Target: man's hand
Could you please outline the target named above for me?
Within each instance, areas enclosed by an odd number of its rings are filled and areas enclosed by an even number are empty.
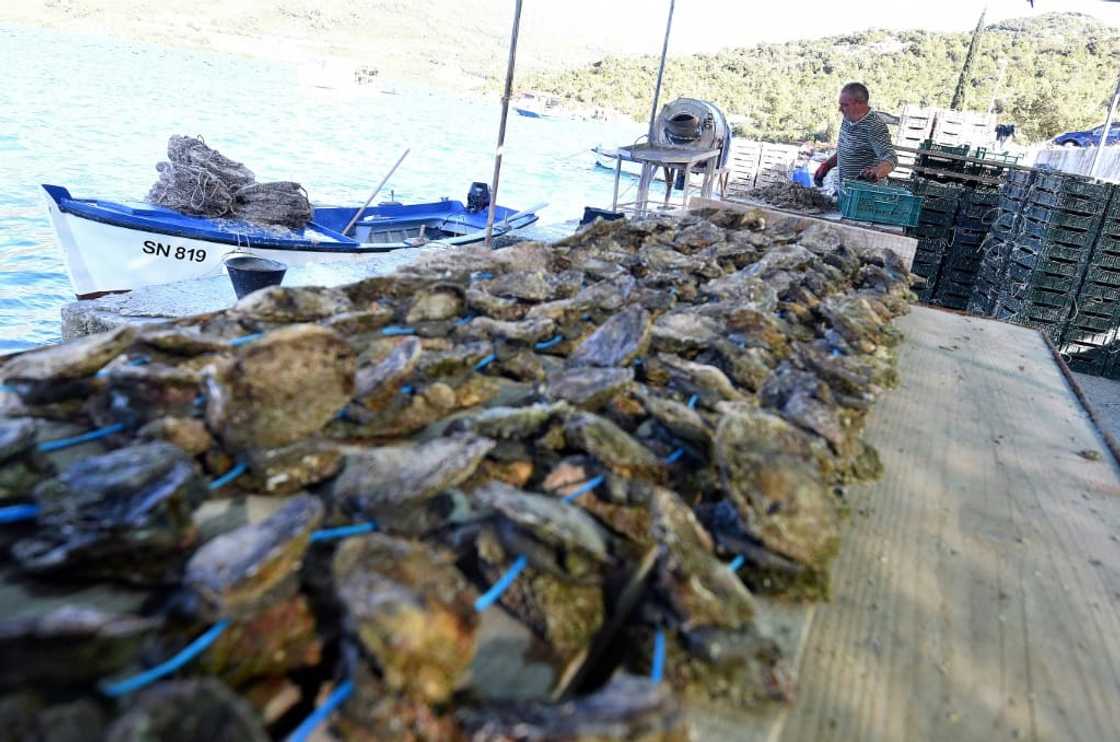
[[[815,172],[813,180],[815,185],[819,187],[823,186],[825,177],[831,170],[833,166],[829,161],[825,161],[819,166]]]
[[[876,166],[866,168],[861,171],[861,178],[875,182],[877,182],[887,177],[893,169],[893,165],[889,162],[883,162]]]

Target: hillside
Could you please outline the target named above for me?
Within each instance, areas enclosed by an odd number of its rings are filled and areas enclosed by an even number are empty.
[[[861,80],[871,88],[874,108],[896,113],[905,102],[948,107],[972,33],[895,32],[871,30],[857,34],[725,50],[718,53],[670,59],[666,69],[661,101],[686,96],[711,100],[737,121],[736,130],[743,136],[773,141],[834,140],[839,121],[835,97],[846,81]],[[1028,20],[1003,22],[986,27],[967,86],[964,109],[985,111],[993,101],[1001,121],[1016,123],[1020,139],[1041,140],[1066,130],[1099,124],[1115,86],[1120,54],[1120,31],[1084,15],[1051,13]],[[525,84],[570,99],[618,109],[643,120],[648,117],[658,59],[651,57],[607,57],[585,66],[531,75]]]

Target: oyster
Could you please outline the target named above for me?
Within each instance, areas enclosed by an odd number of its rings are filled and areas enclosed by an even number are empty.
[[[269,738],[251,707],[220,682],[211,678],[160,683],[141,693],[126,713],[111,725],[106,736],[106,742],[146,742],[157,739],[163,742],[196,742],[201,739],[216,742],[268,742]]]
[[[428,545],[376,534],[348,540],[340,546],[332,566],[338,596],[346,611],[351,627],[374,660],[388,689],[428,703],[443,703],[462,684],[474,657],[477,614],[473,607],[475,592],[456,568],[454,554]]]
[[[262,521],[246,525],[212,539],[196,551],[186,566],[182,585],[199,596],[202,610],[208,618],[242,618],[256,612],[265,605],[290,597],[297,586],[298,572],[312,532],[319,526],[323,516],[323,506],[317,499],[307,495],[293,497],[280,509]]]
[[[77,462],[56,477],[41,483],[33,493],[40,510],[37,533],[15,543],[12,554],[23,568],[32,572],[65,571],[70,575],[82,575],[138,582],[158,581],[172,577],[184,558],[194,536],[192,512],[206,496],[206,489],[186,454],[168,443],[152,443],[133,446]]]
[[[140,617],[107,609],[100,609],[84,602],[65,603],[41,612],[27,611],[0,619],[0,689],[26,689],[28,685],[74,687],[86,686],[108,676],[114,675],[130,665],[138,658],[144,643],[161,626],[158,619]]]
[[[198,660],[198,667],[207,674],[216,675],[233,687],[241,687],[253,679],[283,676],[289,672],[319,664],[322,651],[322,641],[316,633],[315,619],[306,597],[298,594],[264,607],[257,613],[230,624]]]
[[[314,325],[291,325],[271,332],[255,342],[240,348],[236,358],[216,365],[206,377],[206,420],[211,429],[217,432],[227,446],[237,449],[284,446],[323,428],[349,400],[354,391],[355,357],[348,345],[335,333]]]
[[[250,480],[251,486],[255,491],[272,495],[286,495],[295,493],[331,478],[341,470],[343,463],[343,451],[336,445],[314,439],[306,439],[284,447],[275,449],[261,449],[250,451],[247,456],[251,476]]]
[[[338,288],[270,286],[253,292],[236,303],[231,310],[232,314],[266,322],[289,323],[312,322],[355,310],[354,306],[344,292]]]
[[[401,386],[414,370],[422,352],[421,341],[413,336],[401,340],[385,358],[374,365],[360,368],[357,373],[355,385],[355,396],[361,404],[371,409],[379,409],[400,392]]]
[[[657,479],[662,473],[662,464],[652,452],[608,419],[586,412],[577,412],[570,416],[564,428],[567,441],[570,446],[588,453],[618,474]]]
[[[395,446],[368,449],[347,455],[344,469],[329,486],[330,493],[342,508],[375,520],[382,529],[409,533],[421,532],[432,526],[428,507],[430,498],[463,482],[471,476],[494,444],[492,440],[465,433],[412,446]]]
[[[478,742],[494,740],[514,742],[560,739],[572,742],[604,742],[611,740],[642,742],[688,742],[692,737],[682,709],[667,687],[641,677],[620,673],[599,691],[585,697],[561,703],[530,703],[464,710],[459,714],[469,739]]]
[[[188,417],[167,416],[154,419],[143,426],[137,433],[138,439],[152,441],[165,441],[177,446],[192,456],[202,454],[213,446],[214,441],[203,421]]]
[[[569,356],[568,363],[573,366],[597,366],[602,367],[627,366],[637,357],[645,353],[649,342],[651,317],[643,308],[632,306],[610,318],[594,332],[580,343]]]
[[[611,368],[575,367],[549,375],[545,391],[548,397],[554,400],[562,400],[580,408],[590,411],[597,411],[605,405],[613,398],[629,387],[634,378],[633,370],[629,368]]]
[[[461,315],[465,306],[463,290],[457,286],[449,285],[437,285],[422,291],[413,299],[405,317],[405,322],[410,325],[415,323],[453,319]]]
[[[8,499],[30,496],[32,490],[39,481],[54,473],[50,463],[36,451],[37,436],[34,422],[28,419],[0,419],[0,504]]]
[[[473,336],[479,336],[523,343],[534,343],[552,337],[555,333],[556,326],[553,320],[546,318],[534,318],[518,321],[505,321],[492,319],[488,317],[477,317],[468,324],[463,334]]]
[[[838,545],[838,507],[823,481],[807,436],[780,417],[764,411],[740,408],[723,416],[718,426],[714,449],[725,492],[739,509],[744,519],[759,536],[767,548],[820,572],[835,553]]]
[[[659,352],[678,353],[697,352],[704,349],[724,333],[721,323],[716,320],[693,311],[673,311],[663,315],[655,322],[652,332],[652,348]]]

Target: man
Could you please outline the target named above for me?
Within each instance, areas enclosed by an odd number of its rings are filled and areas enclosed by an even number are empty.
[[[843,116],[836,153],[817,168],[813,181],[819,186],[823,185],[825,175],[839,164],[839,181],[863,178],[874,182],[884,179],[897,166],[898,160],[886,125],[881,118],[871,112],[868,88],[861,83],[853,82],[843,86],[839,98],[839,109]]]

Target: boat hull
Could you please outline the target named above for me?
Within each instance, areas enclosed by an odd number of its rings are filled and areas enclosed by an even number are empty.
[[[242,244],[226,235],[221,241],[131,225],[122,225],[65,210],[59,198],[47,190],[46,205],[75,294],[80,298],[92,298],[103,294],[133,290],[141,287],[212,277],[225,273],[224,260],[234,255],[252,255],[279,261],[290,267],[337,262],[364,262],[380,253],[416,248],[425,244],[460,245],[483,241],[485,231],[476,229],[430,242],[415,237],[393,242],[377,241],[343,244],[332,238],[333,231],[325,229],[320,233],[310,225],[303,229],[298,246],[260,245],[246,238]],[[536,222],[536,214],[525,214],[511,222],[497,227],[493,234],[500,235]]]

